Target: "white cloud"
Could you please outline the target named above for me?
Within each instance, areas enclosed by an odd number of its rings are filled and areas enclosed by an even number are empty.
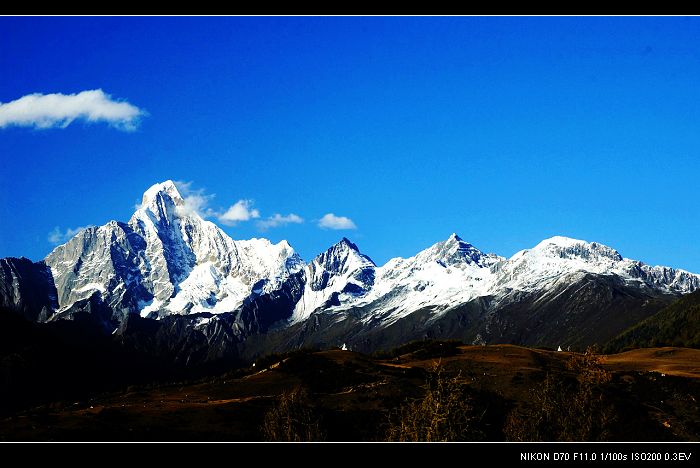
[[[49,233],[47,238],[50,243],[56,245],[61,244],[66,242],[80,232],[86,229],[91,226],[78,227],[74,228],[66,228],[64,232],[57,226]]]
[[[36,93],[24,96],[16,100],[6,103],[0,103],[0,129],[11,126],[32,127],[39,129],[46,129],[55,127],[64,128],[76,120],[80,119],[90,123],[97,122],[105,122],[120,130],[129,131],[135,130],[143,116],[148,115],[145,111],[123,100],[117,101],[100,89],[95,89],[67,95],[59,93],[49,94]]]
[[[218,220],[223,224],[232,226],[241,221],[247,221],[251,219],[259,218],[260,214],[258,210],[252,208],[253,200],[240,200],[231,206],[223,213],[217,216]]]
[[[349,230],[357,228],[354,222],[350,218],[342,216],[337,216],[332,213],[328,213],[323,216],[319,221],[318,226],[324,229],[343,230]]]
[[[284,216],[278,213],[277,213],[264,220],[258,221],[257,225],[259,229],[264,231],[270,228],[274,228],[285,225],[290,224],[300,224],[304,222],[303,218],[293,213]]]
[[[185,196],[193,191],[192,187],[193,183],[192,181],[173,180],[172,182],[174,183],[179,193],[183,196]],[[199,189],[202,190],[204,189]]]
[[[216,214],[212,209],[208,207],[209,203],[215,196],[215,194],[207,194],[205,189],[192,189],[192,181],[173,181],[180,194],[181,194],[185,202],[184,207],[178,207],[178,209],[182,211],[182,214],[195,213],[204,218],[215,216]]]

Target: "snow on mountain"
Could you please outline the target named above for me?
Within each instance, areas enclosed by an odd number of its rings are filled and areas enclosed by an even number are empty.
[[[547,288],[559,281],[566,281],[572,275],[579,275],[587,273],[602,275],[616,275],[631,283],[635,283],[639,286],[657,288],[676,293],[686,293],[700,287],[700,276],[680,270],[664,267],[652,267],[641,262],[622,257],[616,250],[598,243],[557,236],[541,241],[535,248],[518,252],[500,266],[490,287],[491,293],[496,294],[505,290],[530,291]]]
[[[145,293],[136,281],[141,275],[140,266],[146,258],[138,254],[147,246],[142,238],[134,233],[128,224],[111,221],[103,226],[87,228],[77,234],[65,244],[57,247],[46,257],[45,262],[49,268],[56,288],[59,314],[77,301],[88,298],[97,292],[117,311],[132,310],[137,304],[131,299]]]
[[[444,267],[454,266],[461,269],[468,265],[472,265],[481,268],[487,268],[504,259],[494,254],[485,254],[472,245],[466,242],[454,232],[446,241],[439,242],[408,260],[416,264],[427,264],[435,262]]]
[[[451,304],[463,303],[479,295],[484,289],[491,274],[490,268],[505,259],[492,254],[485,254],[453,233],[447,240],[438,243],[410,258],[395,258],[390,260],[383,266],[376,269],[376,279],[371,290],[363,295],[348,297],[335,306],[335,310],[362,309],[366,311],[365,320],[378,319],[389,324],[421,308],[428,307],[443,309]]]
[[[360,253],[356,245],[351,242],[346,238],[342,240],[317,257],[305,267],[304,272],[305,285],[302,297],[296,305],[291,318],[291,323],[301,321],[309,317],[315,310],[339,305],[363,297],[372,287],[374,283],[376,266],[370,258]]]
[[[235,310],[257,287],[260,293],[275,290],[289,275],[303,268],[303,262],[285,240],[275,245],[263,238],[236,242],[214,224],[201,218],[196,212],[190,209],[172,181],[167,181],[150,187],[144,194],[142,202],[127,224],[112,221],[103,226],[88,228],[63,245],[56,248],[46,259],[56,282],[61,309],[66,309],[76,301],[91,296],[97,290],[112,307],[124,313],[138,311],[144,316],[158,316],[171,313],[222,312]]]
[[[494,292],[502,290],[530,291],[543,288],[550,284],[567,275],[586,272],[600,274],[611,273],[623,259],[621,255],[613,249],[603,245],[564,237],[558,236],[542,241],[533,248],[518,252],[500,266],[498,273],[489,288]]]
[[[391,259],[385,265],[375,268],[375,280],[370,289],[365,289],[362,294],[341,296],[339,301],[326,304],[324,310],[339,312],[361,309],[365,322],[379,320],[385,326],[422,309],[432,309],[433,316],[437,318],[453,308],[480,297],[493,297],[495,307],[518,300],[522,293],[540,292],[544,297],[549,292],[555,294],[564,286],[576,282],[588,274],[617,276],[635,287],[655,289],[665,293],[685,293],[700,288],[700,276],[665,267],[652,267],[637,261],[623,258],[616,250],[602,244],[558,236],[544,240],[531,249],[520,251],[508,259],[492,254],[485,254],[453,233],[446,241],[439,242],[413,257]],[[322,301],[313,302],[311,309],[322,307]],[[317,297],[323,297],[322,293],[316,292]]]

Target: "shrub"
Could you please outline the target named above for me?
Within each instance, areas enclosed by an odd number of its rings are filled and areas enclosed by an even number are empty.
[[[321,429],[318,415],[311,403],[307,391],[299,386],[289,391],[283,392],[272,407],[265,415],[262,427],[263,438],[269,441],[288,441],[292,442],[313,441],[319,441],[324,439],[324,435]]]

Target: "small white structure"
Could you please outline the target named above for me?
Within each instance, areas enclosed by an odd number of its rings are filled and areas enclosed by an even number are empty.
[[[348,349],[345,343],[344,343],[341,348],[341,350],[345,351],[346,350]]]
[[[562,346],[558,346],[557,352],[561,352],[563,351],[561,347]]]

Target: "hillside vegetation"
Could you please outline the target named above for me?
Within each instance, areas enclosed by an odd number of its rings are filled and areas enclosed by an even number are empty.
[[[700,290],[683,297],[672,304],[663,308],[657,313],[627,330],[609,342],[605,349],[608,354],[636,348],[670,346],[679,347],[700,348]]]

